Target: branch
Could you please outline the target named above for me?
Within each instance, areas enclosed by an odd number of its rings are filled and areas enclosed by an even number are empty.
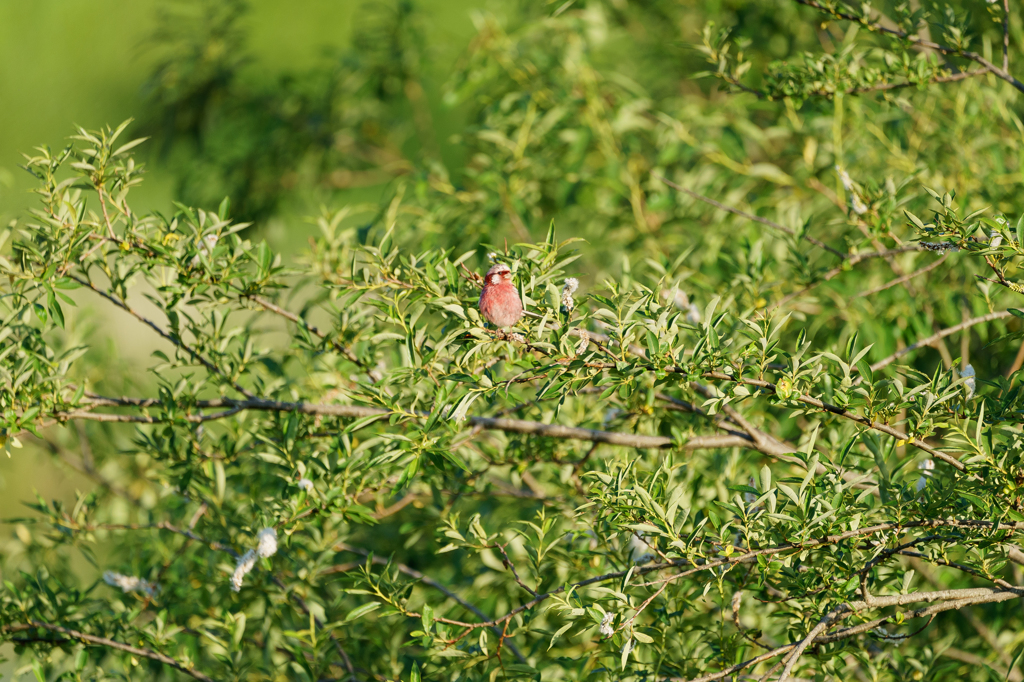
[[[800,290],[787,295],[767,308],[765,314],[783,305],[793,299],[799,297],[823,283],[829,281],[846,270],[851,265],[873,258],[884,258],[888,260],[893,256],[902,253],[925,250],[917,244],[898,247],[893,249],[870,252],[859,254],[848,254],[841,265],[835,267],[828,271],[819,279]]]
[[[993,320],[1006,318],[1012,315],[1009,311],[999,311],[966,320],[959,324],[942,330],[911,345],[871,365],[870,369],[874,372],[890,364],[904,355],[924,346],[928,346],[937,341],[969,327]]]
[[[688,451],[703,449],[739,447],[757,449],[753,437],[736,432],[726,435],[696,436],[681,444],[669,437],[605,431],[516,419],[483,417],[469,417],[465,420],[469,425],[483,429],[570,440],[575,440],[638,448],[652,448],[665,449],[675,447]],[[216,399],[196,402],[196,408],[229,407],[225,411],[210,415],[187,415],[177,418],[192,422],[200,422],[227,417],[244,410],[278,411],[348,418],[386,417],[397,414],[424,418],[430,415],[402,413],[382,408],[347,405],[335,405],[283,402],[259,399],[245,400]],[[159,423],[174,421],[170,418],[135,415],[98,414],[87,410],[56,414],[61,419],[78,419],[114,422]],[[91,406],[117,406],[156,407],[162,404],[154,399],[113,398],[98,396],[92,399]]]
[[[796,647],[789,656],[778,682],[786,682],[801,655],[815,638],[827,629],[844,611],[844,607],[840,606],[835,609],[824,617],[819,622]]]
[[[860,293],[852,298],[858,298],[870,296],[892,287],[905,283],[939,266],[945,261],[949,254],[945,252],[939,259],[926,266],[906,275],[900,277],[880,286]]]
[[[488,616],[472,604],[466,601],[450,590],[438,581],[404,564],[390,562],[385,558],[374,555],[373,564],[395,566],[399,571],[439,591],[473,613],[483,621],[489,620]],[[343,551],[362,555],[364,559],[359,565],[365,562],[365,558],[369,556],[370,552],[364,549],[351,546],[345,543],[338,543],[335,547],[335,551]],[[356,566],[342,565],[335,565],[319,571],[321,575],[347,571]],[[506,644],[520,662],[526,663],[526,659],[520,651],[510,642]],[[500,628],[496,626],[491,628],[500,638],[503,634]]]
[[[245,294],[245,296],[265,309],[289,320],[296,324],[303,326],[306,330],[322,339],[326,340],[335,350],[343,355],[352,362],[367,372],[371,383],[377,383],[366,363],[358,358],[353,351],[330,338],[326,334],[297,315],[276,305],[267,299],[254,294]]]
[[[908,435],[886,424],[879,423],[865,417],[805,394],[792,397],[792,399],[855,422],[907,442],[941,460],[949,464],[960,471],[965,471],[967,467],[955,458],[934,448],[919,438],[912,438]],[[718,372],[706,372],[702,376],[706,378],[731,381],[761,388],[777,393],[776,385],[766,381],[733,376]]]
[[[103,646],[160,662],[176,669],[195,679],[205,682],[214,682],[214,679],[165,655],[155,651],[136,647],[118,642],[107,638],[91,635],[57,625],[35,621],[28,623],[0,626],[0,633],[4,634],[28,631],[40,628],[65,635],[70,638],[85,643]]]
[[[995,671],[999,677],[1010,682],[1022,682],[1024,678],[1017,669],[1009,669],[1001,667],[998,663],[988,661],[981,657],[953,647],[949,647],[941,652],[939,655],[968,664],[977,668],[988,667]]]
[[[198,535],[191,528],[187,529],[180,528],[166,521],[162,521],[151,524],[97,524],[84,526],[61,523],[56,524],[67,530],[87,532],[93,532],[98,530],[119,531],[142,530],[164,530],[181,535],[189,539],[200,543],[215,551],[224,551],[237,560],[241,555],[231,546],[222,542],[208,539]]]
[[[664,436],[652,436],[590,429],[514,419],[483,417],[470,417],[466,420],[469,425],[484,429],[571,440],[577,440],[629,447],[666,449],[676,447],[686,451],[721,448],[740,447],[760,450],[754,436],[735,432],[725,435],[694,436],[683,444]],[[196,402],[198,408],[226,407],[230,409],[219,416],[229,416],[235,410],[259,410],[296,412],[308,414],[353,418],[384,417],[395,415],[423,418],[426,414],[401,413],[381,408],[359,406],[282,402],[259,399],[246,400],[216,399]],[[919,438],[912,439],[901,431],[802,393],[792,399],[852,421],[907,442],[963,471],[966,467],[953,457],[932,447]],[[152,423],[172,421],[166,418],[131,415],[97,415],[91,412],[79,411],[55,415],[63,419],[97,419],[115,421]],[[147,407],[161,405],[157,400],[95,396],[90,406],[126,406]],[[754,386],[777,394],[776,385],[767,381],[733,376],[718,372],[707,372],[702,375],[706,379],[725,380]],[[604,363],[587,363],[591,368],[612,369],[615,365]],[[194,421],[204,421],[203,415],[190,415],[182,418]],[[685,374],[684,370],[670,366],[665,370]]]
[[[880,91],[887,91],[925,84],[937,84],[955,82],[976,76],[983,75],[991,71],[984,67],[973,71],[964,71],[947,76],[941,76],[919,82],[913,81],[906,81],[894,83],[887,83],[870,86],[852,88],[845,91],[845,94],[861,94]],[[822,96],[829,96],[835,94],[823,91],[817,91],[810,94]]]
[[[802,552],[807,550],[836,544],[845,540],[871,535],[881,532],[911,528],[932,528],[947,527],[967,529],[1024,530],[1024,522],[1004,523],[970,519],[928,519],[903,523],[884,523],[822,538],[758,549],[734,547],[735,553],[730,556],[708,561],[688,571],[646,584],[651,585],[673,580],[696,571],[710,570],[724,565],[749,562],[760,556],[772,556],[786,552]],[[471,623],[436,617],[436,621],[472,629],[501,625],[518,614],[530,609],[551,597],[562,593],[571,588],[579,588],[620,578],[630,572],[638,576],[670,568],[693,566],[686,558],[672,561],[613,572],[583,580],[571,585],[564,585],[548,592],[539,594],[532,600],[509,611],[505,616],[481,623]],[[885,600],[906,599],[914,595],[896,595],[892,597],[875,597],[872,604],[882,606],[895,605]],[[1009,598],[1016,596],[1018,592],[1024,596],[1024,588],[1013,588]],[[420,618],[421,614],[407,611],[406,616]],[[937,593],[914,593],[918,595],[939,594]],[[918,600],[930,600],[926,597]]]
[[[831,625],[853,614],[867,609],[910,604],[925,601],[939,601],[936,605],[915,610],[904,614],[904,620],[932,616],[943,611],[956,610],[968,605],[1006,601],[1024,594],[1024,588],[1014,588],[1010,590],[994,590],[986,588],[969,588],[960,590],[947,590],[932,592],[923,592],[874,598],[871,604],[861,601],[848,602],[835,608],[825,616],[807,637],[798,644],[785,645],[716,673],[686,680],[686,682],[711,682],[775,657],[792,651],[780,681],[785,680],[805,648],[812,644],[839,641],[871,630],[893,617],[889,616],[843,630],[833,635],[823,634]],[[666,678],[665,682],[682,682],[684,678]]]
[[[1003,7],[1004,11],[1003,16],[1003,57],[1002,70],[1008,72],[1009,68],[1009,58],[1008,54],[1009,48],[1009,15],[1010,11],[1009,4],[1009,0],[1003,0]]]
[[[161,336],[176,346],[184,350],[196,361],[212,372],[220,376],[230,383],[238,392],[249,398],[254,398],[255,396],[226,375],[221,369],[205,358],[181,339],[174,337],[152,321],[142,316],[124,302],[119,300],[108,293],[94,286],[92,282],[72,274],[67,274],[69,278],[90,289],[148,326]]]
[[[652,173],[651,175],[669,187],[682,192],[698,200],[720,209],[766,226],[794,237],[798,236],[796,231],[773,221],[726,205],[681,186],[657,174]],[[843,259],[849,258],[847,255],[808,235],[804,234],[801,238]]]
[[[1009,83],[1020,92],[1024,92],[1024,84],[1015,78],[1008,72],[1008,58],[1004,58],[1004,64],[1007,68],[1000,68],[982,56],[974,52],[951,47],[920,38],[899,30],[887,28],[858,16],[848,14],[824,7],[814,0],[795,0],[800,4],[811,7],[839,19],[854,22],[873,32],[891,35],[902,40],[906,40],[915,45],[932,49],[947,55],[954,55],[977,63],[1001,79]]]

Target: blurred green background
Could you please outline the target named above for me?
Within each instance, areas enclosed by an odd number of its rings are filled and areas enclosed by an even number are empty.
[[[0,218],[5,224],[24,214],[37,202],[31,190],[36,180],[19,167],[36,146],[63,147],[77,125],[90,130],[132,118],[138,119],[127,134],[142,134],[147,107],[152,104],[152,78],[167,50],[159,31],[169,23],[167,13],[188,15],[217,3],[182,3],[163,0],[33,0],[29,2],[1,1],[0,13]],[[292,75],[330,69],[352,49],[353,23],[379,8],[349,0],[305,0],[299,4],[276,0],[252,0],[238,19],[245,59],[235,77],[254,91]],[[455,129],[454,113],[441,103],[441,82],[474,32],[470,11],[485,4],[466,0],[422,0],[416,7],[431,36],[430,57],[421,75],[427,105],[439,121],[438,130]],[[23,502],[33,500],[37,491],[44,499],[61,499],[73,505],[76,489],[89,490],[95,484],[30,442],[0,466],[0,518],[9,519],[25,515]],[[277,249],[294,256],[304,247],[304,236],[315,230],[306,217],[317,212],[319,201],[342,204],[353,200],[376,203],[387,189],[388,180],[322,195],[296,195],[270,213],[264,213],[256,227]],[[127,367],[147,358],[158,342],[132,319],[85,299],[76,314],[109,329],[110,353]],[[179,198],[182,152],[160,155],[153,140],[140,149],[148,170],[147,180],[133,194],[136,211],[169,210],[173,199]],[[5,538],[27,532],[14,522],[0,525]],[[446,139],[438,141],[448,155],[459,153]],[[13,663],[0,664],[0,673],[11,674]],[[394,3],[383,3],[380,8],[393,9]]]
[[[42,0],[27,2],[0,1],[0,154],[0,218],[6,223],[33,205],[33,178],[19,168],[25,154],[41,144],[60,149],[76,126],[92,129],[143,116],[147,103],[147,86],[159,61],[161,12],[195,10],[186,3],[163,0]],[[251,81],[272,82],[287,74],[326,67],[351,46],[352,25],[358,14],[374,10],[373,4],[351,0],[305,0],[298,5],[280,0],[251,0],[240,20],[246,61],[240,76]],[[451,116],[440,102],[440,83],[474,32],[470,11],[487,4],[470,0],[424,0],[417,3],[420,16],[429,20],[431,60],[423,78],[427,99],[442,121]],[[166,209],[175,194],[174,172],[150,150],[148,160],[149,178],[135,195],[140,209]],[[299,206],[283,215],[267,236],[285,248],[291,242],[281,224],[297,227],[294,220],[308,214],[311,206]],[[357,194],[368,199],[381,192],[370,189]]]

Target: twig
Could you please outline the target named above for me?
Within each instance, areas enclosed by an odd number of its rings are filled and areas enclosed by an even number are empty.
[[[820,621],[797,646],[789,656],[778,682],[786,682],[803,652],[817,636],[827,629],[833,621],[843,613],[845,609],[844,606],[840,606],[825,616]]]
[[[937,601],[941,603],[904,613],[904,620],[931,616],[944,611],[960,609],[967,605],[1008,601],[1024,593],[1024,587],[1011,590],[996,590],[985,588],[969,588],[961,590],[947,590],[878,597],[870,605],[862,601],[855,601],[840,605],[826,615],[806,638],[798,644],[785,645],[721,671],[690,679],[685,682],[711,682],[775,657],[790,652],[786,667],[780,680],[784,680],[795,665],[800,654],[811,644],[839,641],[871,630],[892,617],[888,616],[844,630],[832,635],[824,635],[825,631],[834,623],[860,611],[868,609],[902,605],[925,601]],[[668,678],[665,682],[680,682],[685,678]]]
[[[493,547],[497,547],[501,552],[503,560],[503,565],[511,571],[516,582],[533,597],[537,597],[537,592],[526,585],[520,578],[514,564],[508,556],[506,550],[506,545],[496,544]]]
[[[949,647],[937,654],[979,668],[988,667],[995,671],[998,677],[1009,682],[1022,682],[1024,679],[1019,670],[1003,668],[999,664],[985,659],[980,656],[952,647]]]
[[[798,236],[796,231],[773,221],[746,212],[721,203],[677,184],[659,175],[651,173],[651,175],[671,188],[684,193],[691,197],[720,209],[764,225],[794,237]],[[847,255],[808,235],[804,234],[801,238],[846,260]]]
[[[966,320],[959,324],[942,330],[930,336],[920,340],[869,366],[872,372],[876,371],[890,364],[899,358],[919,348],[930,345],[937,341],[974,325],[994,320],[1007,318],[1013,315],[1008,311],[998,311]]]
[[[832,405],[812,396],[802,394],[791,397],[791,399],[858,423],[896,438],[905,441],[947,463],[960,471],[965,471],[967,467],[955,458],[934,448],[919,438],[913,438],[889,425],[880,423],[845,409]],[[717,372],[707,372],[701,376],[709,379],[726,380],[766,389],[777,394],[777,386],[768,381],[733,376]]]
[[[489,620],[489,617],[472,604],[463,599],[436,580],[404,564],[398,563],[391,563],[401,572],[441,592],[484,621]],[[364,561],[357,565],[361,565],[371,552],[343,543],[338,543],[335,547],[335,551],[344,551],[364,556]],[[321,575],[348,571],[357,566],[345,564],[328,567],[320,571]],[[526,659],[520,651],[510,641],[507,645],[520,662],[525,663]],[[373,558],[373,563],[379,565],[387,565],[391,562],[384,558],[376,555]],[[498,626],[493,626],[491,630],[500,637],[502,633]]]
[[[81,642],[110,648],[153,660],[172,667],[195,679],[205,682],[214,682],[214,679],[174,659],[153,650],[136,647],[110,639],[84,633],[57,625],[38,621],[32,621],[27,623],[5,625],[0,627],[0,633],[4,634],[28,631],[36,629],[43,629],[62,634],[70,638]]]
[[[880,286],[857,294],[853,298],[860,298],[870,296],[892,287],[902,284],[928,272],[942,264],[950,254],[945,253],[937,260],[928,265],[913,272],[888,282]]]
[[[898,524],[894,523],[879,524],[823,538],[756,549],[738,548],[735,554],[698,565],[695,570],[710,570],[724,565],[749,562],[760,556],[772,556],[787,552],[801,552],[819,547],[833,545],[848,539],[872,535],[876,533],[911,528],[934,528],[947,527],[971,529],[1003,529],[1024,530],[1024,522],[1001,523],[981,520],[929,519]],[[571,588],[579,588],[620,578],[631,571],[637,576],[670,568],[693,566],[684,559],[622,570],[586,579],[570,585],[564,585],[545,593],[538,594],[536,598],[511,610],[505,616],[481,623],[470,623],[442,618],[434,618],[440,622],[472,629],[500,625],[516,615],[532,608],[551,597],[562,593]],[[918,597],[917,602],[938,599],[939,592],[876,597],[873,604],[880,607],[911,603]],[[644,584],[652,585],[677,579],[683,574],[676,574],[666,578]],[[997,592],[1001,594],[1007,590],[992,590],[988,588],[979,588],[978,594],[990,595]],[[1024,594],[1024,587],[1014,587],[1008,598]],[[422,617],[419,613],[409,612],[408,617]],[[850,602],[856,604],[864,602]]]
[[[861,17],[840,12],[823,6],[814,0],[795,0],[800,4],[808,6],[839,19],[854,22],[871,31],[887,34],[921,47],[926,47],[948,55],[958,56],[979,64],[1001,79],[1009,83],[1020,92],[1024,92],[1024,84],[1012,76],[1006,68],[1002,69],[997,66],[977,53],[947,46],[906,33],[900,30],[887,28],[876,23],[872,23]]]
[[[1009,58],[1008,54],[1009,50],[1009,17],[1010,11],[1009,4],[1009,0],[1003,0],[1003,9],[1004,9],[1002,26],[1003,28],[1003,44],[1002,48],[1003,60],[1002,65],[1003,71],[1008,72],[1009,70]]]
[[[251,399],[256,397],[226,375],[221,369],[205,358],[181,339],[174,337],[152,321],[138,313],[124,302],[119,300],[108,293],[98,288],[89,281],[73,274],[67,274],[69,278],[90,289],[148,326],[161,336],[176,346],[186,351],[191,357],[209,370],[225,379],[240,393]]]
[[[245,296],[265,309],[287,319],[296,324],[303,326],[306,330],[322,339],[326,340],[333,348],[369,374],[370,370],[366,363],[358,358],[353,351],[330,338],[326,334],[297,315],[287,310],[282,308],[265,298],[254,294],[246,294]],[[369,378],[372,383],[376,383],[376,378],[370,374]]]
[[[93,524],[84,526],[60,521],[56,524],[65,529],[73,531],[92,532],[99,530],[118,531],[149,530],[164,530],[181,535],[191,540],[199,542],[213,550],[225,552],[237,559],[241,556],[234,548],[223,542],[207,539],[193,532],[191,528],[183,529],[165,521],[161,521],[153,524]]]
[[[1024,363],[1024,341],[1022,341],[1014,360],[1012,364],[1006,373],[1006,377],[1009,377],[1019,370]]]
[[[862,94],[880,91],[887,91],[925,84],[935,84],[950,83],[985,74],[991,71],[987,68],[983,67],[972,71],[964,71],[947,76],[940,76],[920,82],[912,81],[905,81],[893,83],[885,83],[871,86],[855,87],[845,91],[845,94]],[[817,91],[810,94],[822,96],[832,96],[836,94],[825,91]]]
[[[469,417],[465,420],[470,426],[493,430],[571,440],[576,440],[639,448],[669,448],[677,446],[686,451],[712,448],[753,447],[753,439],[745,434],[696,436],[681,444],[669,437],[605,431],[516,419],[483,417]],[[226,411],[212,415],[187,415],[178,418],[194,423],[229,416],[243,410],[257,410],[287,412],[351,418],[385,417],[401,413],[381,408],[347,405],[334,405],[282,402],[258,399],[247,400],[216,399],[196,402],[198,408],[229,407]],[[116,415],[77,411],[55,415],[63,419],[80,419],[119,422],[162,423],[172,420],[167,418],[133,415]],[[111,398],[98,396],[92,401],[95,406],[122,406],[155,407],[161,404],[151,399]],[[422,418],[429,415],[405,413],[404,416]]]
[[[920,246],[915,244],[899,247],[893,249],[870,252],[859,254],[848,254],[843,263],[829,270],[820,278],[800,290],[787,295],[767,308],[765,314],[801,296],[825,282],[829,281],[846,270],[851,266],[865,260],[876,258],[884,258],[888,261],[892,256],[902,253],[923,250]]]

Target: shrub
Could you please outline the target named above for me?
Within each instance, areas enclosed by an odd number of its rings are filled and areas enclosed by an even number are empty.
[[[710,16],[687,5],[571,4],[503,21],[484,16],[448,87],[449,102],[461,106],[463,165],[442,164],[426,143],[397,166],[370,153],[374,115],[422,106],[414,69],[353,66],[372,87],[350,90],[354,126],[334,121],[335,131],[376,173],[397,175],[381,205],[324,208],[307,252],[287,259],[232,216],[230,200],[146,214],[133,209],[130,194],[143,178],[125,128],[80,131],[65,150],[40,149],[26,164],[37,180],[41,207],[4,231],[0,401],[5,449],[40,445],[96,482],[72,507],[39,498],[5,553],[0,629],[43,680],[184,674],[197,679],[771,679],[948,679],[1014,679],[1022,641],[1022,436],[1017,274],[1024,224],[1013,209],[1021,181],[1019,91],[1001,42],[1019,39],[1006,5],[988,5],[978,19],[955,8],[873,10],[802,0],[775,6],[743,5],[735,16],[739,40],[709,24],[703,30],[704,81],[652,68],[655,52],[641,36],[664,36]],[[84,305],[114,308],[154,336],[148,374],[119,367]],[[495,262],[509,264],[528,315],[508,332],[488,327],[477,311],[482,272]],[[284,142],[259,171],[272,185],[305,162]],[[242,185],[233,190],[255,216],[274,209]],[[436,124],[407,111],[408,130]]]

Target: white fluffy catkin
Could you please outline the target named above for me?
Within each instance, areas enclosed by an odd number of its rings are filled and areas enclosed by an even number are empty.
[[[566,278],[561,294],[561,307],[567,312],[574,310],[575,304],[573,297],[574,292],[578,289],[579,283],[577,278]]]
[[[151,595],[155,592],[155,585],[141,578],[134,576],[130,576],[111,571],[106,571],[103,575],[103,580],[109,585],[120,588],[123,592],[127,593],[135,591],[145,593]]]
[[[261,529],[257,535],[258,546],[257,544],[256,552],[260,558],[266,558],[274,555],[277,551],[277,534],[275,528],[268,528]]]
[[[240,591],[244,577],[253,569],[257,560],[257,556],[255,551],[250,549],[243,555],[238,560],[235,570],[230,579],[232,590],[236,592]]]
[[[238,559],[235,570],[230,579],[232,589],[236,592],[240,591],[245,576],[252,571],[258,558],[267,558],[275,554],[278,548],[277,541],[277,534],[274,528],[268,527],[260,530],[257,534],[257,548],[249,550]]]

